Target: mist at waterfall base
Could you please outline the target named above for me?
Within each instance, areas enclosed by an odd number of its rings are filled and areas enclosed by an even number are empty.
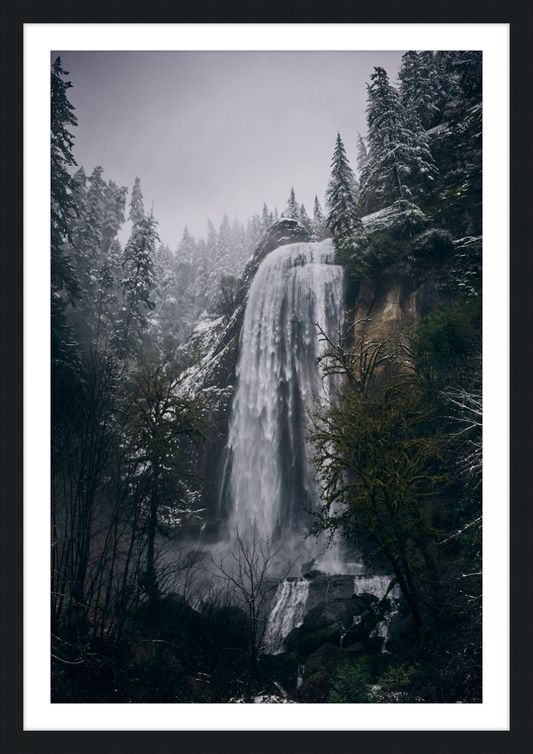
[[[261,262],[250,288],[241,335],[236,388],[230,420],[226,462],[220,501],[221,516],[225,518],[221,547],[235,553],[239,547],[239,540],[269,542],[276,555],[271,564],[271,576],[300,575],[313,568],[333,573],[346,573],[351,567],[344,561],[341,544],[337,543],[325,550],[326,539],[305,538],[309,516],[306,509],[316,509],[320,502],[319,489],[314,478],[309,445],[306,441],[306,419],[315,399],[323,399],[325,391],[333,387],[333,378],[322,381],[317,359],[323,347],[317,325],[334,341],[344,325],[344,268],[334,264],[334,249],[331,239],[317,243],[295,243],[278,247]]]

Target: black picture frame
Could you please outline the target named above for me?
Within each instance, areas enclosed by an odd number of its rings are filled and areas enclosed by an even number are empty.
[[[533,3],[529,0],[367,0],[251,1],[242,0],[144,1],[128,0],[47,2],[0,0],[1,107],[0,112],[1,239],[0,302],[1,433],[0,437],[1,489],[1,622],[0,749],[3,754],[94,754],[156,754],[184,752],[191,754],[271,754],[275,752],[308,754],[370,752],[374,754],[526,754],[533,750],[532,518],[533,385],[532,352],[533,274],[532,211]],[[23,359],[23,213],[22,209],[23,27],[25,23],[64,23],[79,23],[273,23],[501,23],[510,25],[511,55],[511,307],[510,416],[511,440],[511,722],[509,731],[154,731],[23,731],[23,613],[22,609],[23,447],[22,423],[23,411],[22,377]]]

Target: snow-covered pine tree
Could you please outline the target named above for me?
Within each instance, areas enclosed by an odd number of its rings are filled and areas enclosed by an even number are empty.
[[[120,286],[122,256],[117,236],[124,220],[127,187],[118,187],[114,181],[104,182],[102,167],[97,166],[87,180],[83,167],[75,173],[72,180],[74,207],[71,215],[71,247],[70,254],[75,264],[76,273],[80,283],[79,302],[71,315],[86,335],[99,340],[112,323],[112,318],[116,311],[117,292]]]
[[[123,296],[122,305],[114,338],[114,344],[117,351],[122,355],[126,354],[137,345],[142,343],[143,335],[147,325],[147,313],[152,311],[155,307],[152,294],[155,283],[154,272],[154,260],[156,243],[159,239],[156,227],[157,222],[151,213],[134,224],[130,237],[124,250],[122,286]]]
[[[297,201],[296,201],[294,189],[292,186],[286,208],[282,213],[282,217],[286,217],[294,219],[299,220],[300,208]]]
[[[127,187],[118,187],[114,181],[110,180],[104,189],[104,214],[102,231],[103,237],[102,253],[106,254],[110,247],[113,240],[117,235],[125,220],[125,212]]]
[[[418,116],[422,125],[426,129],[431,128],[439,112],[438,83],[432,53],[418,53],[414,51],[409,51],[403,55],[400,69],[398,75],[400,82],[400,94],[401,102],[406,112],[415,112]]]
[[[218,280],[225,276],[229,276],[233,275],[233,267],[231,257],[231,231],[229,218],[225,210],[219,229],[216,254],[216,272]]]
[[[307,230],[311,233],[311,220],[308,215],[303,202],[300,206],[300,211],[298,219],[301,225]]]
[[[153,299],[155,303],[154,320],[157,326],[153,327],[150,336],[161,354],[161,358],[171,361],[179,344],[179,338],[178,283],[176,278],[175,257],[168,244],[161,244],[157,247],[154,259],[154,275],[155,283],[153,291]]]
[[[367,165],[368,161],[368,151],[364,139],[359,132],[358,135],[358,144],[357,167],[360,177]]]
[[[114,318],[117,312],[118,292],[118,284],[122,260],[122,249],[117,237],[115,235],[110,242],[106,253],[102,260],[95,292],[95,298],[93,304],[93,310],[96,316],[95,339],[97,343],[106,338],[114,326]]]
[[[75,204],[73,196],[76,187],[68,169],[76,165],[72,152],[73,136],[69,128],[78,125],[74,110],[67,96],[67,90],[73,85],[62,78],[69,74],[62,68],[59,56],[52,65],[51,80],[51,226],[51,333],[52,395],[53,407],[60,409],[69,405],[67,385],[76,385],[79,363],[79,352],[71,330],[66,323],[64,312],[67,302],[75,303],[81,293],[71,254],[72,248],[70,232],[70,224],[75,213]]]
[[[217,287],[218,274],[216,268],[216,261],[218,241],[218,234],[211,220],[208,217],[207,222],[207,245],[206,252],[210,267],[209,276],[209,296],[212,298]]]
[[[263,230],[266,231],[273,221],[273,213],[269,212],[266,202],[263,206],[262,218],[261,218]]]
[[[343,143],[338,132],[331,165],[332,169],[331,178],[326,192],[327,210],[327,226],[332,234],[339,261],[343,262],[353,253],[357,245],[357,240],[362,234],[362,225],[356,193],[356,180],[349,163]]]
[[[183,265],[193,266],[193,264],[196,252],[196,240],[190,233],[187,226],[185,226],[180,243],[179,244],[176,253],[176,262],[178,266]]]
[[[477,100],[481,100],[482,80],[482,51],[449,51],[445,53],[440,52],[440,58],[445,61],[446,70],[452,78],[457,84],[459,92],[465,101]]]
[[[83,207],[79,207],[79,216],[76,235],[76,245],[72,255],[76,265],[76,272],[80,285],[80,300],[77,308],[81,325],[94,335],[96,330],[94,304],[98,297],[98,292],[101,282],[103,259],[103,244],[104,236],[103,232],[105,209],[105,193],[106,184],[102,177],[103,168],[99,166],[94,168],[87,181],[87,189],[85,193]]]
[[[66,242],[70,240],[70,222],[74,211],[73,188],[73,181],[68,168],[76,165],[72,150],[74,138],[68,127],[77,126],[77,118],[74,114],[74,108],[68,99],[66,91],[73,85],[62,78],[69,73],[62,68],[60,57],[58,57],[52,67],[51,80],[51,274],[52,290],[58,294],[63,291],[71,301],[79,296],[79,286],[75,276],[73,263],[66,251]]]
[[[261,240],[263,233],[263,228],[261,218],[257,212],[252,217],[248,222],[246,231],[247,235],[249,248],[255,249]]]
[[[210,303],[210,260],[208,254],[208,248],[206,243],[203,238],[199,238],[197,245],[196,271],[194,292],[195,302],[195,307],[197,314],[200,314],[208,308]]]
[[[414,198],[421,193],[425,193],[434,181],[437,173],[429,147],[429,140],[415,112],[404,110],[398,90],[390,84],[386,71],[382,67],[377,67],[371,77],[372,83],[367,85],[368,95],[367,117],[369,154],[367,164],[361,176],[361,198],[366,212],[381,208],[397,200]]]
[[[160,243],[156,250],[154,257],[154,276],[155,284],[153,293],[156,306],[156,313],[160,315],[169,297],[172,296],[176,283],[174,265],[174,256],[168,244]]]
[[[237,279],[242,273],[249,256],[249,251],[246,240],[246,234],[243,223],[238,220],[238,218],[235,218],[231,230],[232,255],[234,275]]]
[[[69,223],[70,229],[71,253],[75,255],[75,250],[79,248],[81,241],[80,235],[86,211],[87,178],[84,168],[80,167],[72,177],[72,193],[73,205],[70,211],[70,219]]]
[[[195,285],[197,244],[196,240],[185,226],[180,243],[175,254],[175,275],[177,283],[176,293],[178,318],[178,326],[180,342],[188,337],[195,316],[194,289]]]
[[[130,209],[128,219],[131,220],[134,225],[145,217],[144,210],[143,197],[140,184],[140,180],[137,176],[134,181],[130,203],[129,205]]]
[[[326,219],[317,196],[315,194],[313,212],[313,218],[311,226],[311,235],[313,241],[321,241],[325,239],[328,234],[326,222]]]

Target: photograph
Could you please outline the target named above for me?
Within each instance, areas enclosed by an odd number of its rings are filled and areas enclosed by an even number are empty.
[[[531,688],[531,537],[532,369],[531,145],[526,138],[533,101],[524,50],[532,47],[533,3],[466,3],[464,21],[446,1],[432,17],[424,3],[405,1],[357,13],[343,2],[306,18],[301,2],[269,17],[266,4],[240,16],[210,2],[209,16],[141,3],[128,21],[119,2],[101,14],[97,3],[2,4],[2,452],[2,684],[0,744],[8,754],[107,752],[234,754],[381,752],[388,754],[524,754],[533,737]]]
[[[51,55],[51,436],[52,702],[199,703],[477,703],[482,701],[482,58],[481,51],[308,52],[57,52]]]

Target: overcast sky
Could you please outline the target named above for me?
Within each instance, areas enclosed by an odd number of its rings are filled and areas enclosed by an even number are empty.
[[[128,187],[128,206],[135,177],[140,177],[146,212],[153,205],[161,239],[174,250],[180,242],[185,224],[194,236],[206,238],[208,217],[218,230],[224,211],[244,222],[267,203],[269,210],[284,211],[292,185],[298,201],[312,214],[315,193],[323,206],[337,130],[341,134],[352,168],[356,169],[357,133],[366,134],[366,87],[375,66],[382,66],[394,83],[403,52],[58,52],[52,53],[52,62],[59,54],[72,86],[67,92],[78,119],[73,150],[78,166],[83,166],[88,176],[98,164],[104,168],[104,179]],[[127,238],[131,225],[126,223],[120,240]]]

